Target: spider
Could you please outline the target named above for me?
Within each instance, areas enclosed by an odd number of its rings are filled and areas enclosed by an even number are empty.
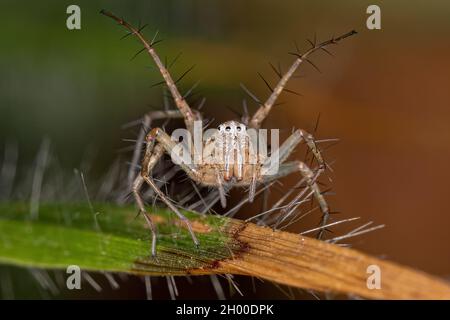
[[[304,53],[291,53],[297,58],[284,75],[280,75],[280,79],[266,102],[262,103],[256,113],[252,117],[241,122],[235,121],[228,121],[220,125],[215,133],[209,138],[202,142],[203,151],[200,155],[200,162],[184,161],[178,163],[187,174],[189,178],[201,185],[218,188],[222,206],[226,206],[225,191],[235,187],[249,187],[249,202],[253,200],[257,185],[270,182],[296,172],[300,173],[316,199],[322,212],[322,227],[326,224],[330,213],[328,205],[316,181],[318,175],[326,169],[326,165],[312,135],[301,129],[296,130],[279,148],[277,154],[280,164],[278,170],[275,174],[269,172],[267,166],[271,158],[260,154],[256,154],[256,161],[250,162],[250,153],[251,149],[249,129],[259,129],[271,110],[289,80],[302,62],[307,61],[309,55],[318,50],[323,50],[327,52],[326,47],[342,40],[356,33],[354,30],[324,42],[317,44],[311,42],[312,47]],[[152,170],[165,153],[171,154],[177,144],[162,128],[153,128],[145,137],[146,147],[141,166],[141,172],[134,180],[132,184],[132,192],[140,211],[143,215],[152,233],[152,256],[156,256],[156,229],[145,207],[143,199],[140,194],[140,190],[145,183],[154,190],[155,194],[172,210],[185,225],[190,234],[195,245],[199,247],[199,242],[189,221],[157,186],[152,178]],[[202,118],[199,112],[192,110],[178,89],[165,65],[162,63],[153,46],[154,42],[148,42],[144,37],[141,31],[122,19],[103,9],[101,13],[115,20],[118,24],[123,26],[143,44],[145,50],[154,61],[159,70],[178,109],[165,112],[157,112],[156,117],[183,118],[188,131],[193,134],[196,120],[201,122]],[[285,162],[289,156],[300,142],[305,142],[318,164],[316,173],[301,161]],[[217,161],[217,151],[223,156],[223,161]],[[317,237],[322,238],[322,231]],[[193,157],[192,152],[189,157]]]

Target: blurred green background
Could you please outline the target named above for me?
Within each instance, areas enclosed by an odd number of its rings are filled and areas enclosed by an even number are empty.
[[[218,122],[237,117],[229,108],[240,110],[244,93],[238,83],[245,83],[261,100],[268,96],[267,89],[256,73],[261,71],[272,84],[276,79],[268,64],[280,62],[285,71],[292,59],[287,53],[294,50],[294,40],[306,49],[306,39],[316,36],[321,40],[355,29],[360,34],[331,49],[335,54],[334,59],[320,52],[312,59],[322,73],[307,65],[301,67],[301,78],[291,81],[289,88],[300,92],[303,96],[284,94],[281,99],[285,104],[275,108],[264,126],[289,130],[293,126],[312,130],[319,112],[322,116],[317,138],[339,137],[342,142],[327,152],[327,159],[335,159],[332,187],[337,195],[330,198],[332,208],[348,216],[358,216],[388,225],[384,229],[356,240],[356,248],[444,277],[450,277],[450,214],[449,191],[450,131],[448,125],[450,118],[449,62],[450,48],[450,3],[443,1],[392,1],[388,2],[358,1],[187,1],[46,1],[32,2],[3,0],[1,4],[0,97],[0,148],[10,140],[19,144],[19,163],[26,164],[33,160],[43,137],[48,136],[63,166],[68,170],[78,166],[87,150],[96,149],[95,169],[102,172],[117,156],[119,150],[131,144],[121,139],[134,139],[135,132],[121,129],[121,125],[137,118],[151,109],[162,108],[162,88],[150,86],[161,79],[144,53],[129,61],[141,46],[133,39],[119,40],[125,31],[98,13],[103,7],[134,23],[148,23],[145,33],[149,39],[159,29],[159,38],[166,39],[157,47],[159,55],[172,60],[180,51],[184,52],[172,70],[175,79],[194,63],[196,68],[181,82],[183,92],[200,79],[199,95],[207,98],[203,113]],[[366,7],[371,4],[379,4],[382,15],[382,30],[367,30],[366,25]],[[81,30],[67,30],[66,25],[66,7],[75,3],[81,7]],[[257,108],[251,103],[251,112]]]

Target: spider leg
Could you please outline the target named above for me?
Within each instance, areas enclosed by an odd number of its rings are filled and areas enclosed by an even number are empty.
[[[198,119],[197,114],[193,112],[183,96],[180,93],[175,83],[165,65],[164,65],[154,49],[153,45],[153,41],[150,43],[146,40],[140,30],[137,29],[131,25],[127,22],[108,11],[102,10],[101,13],[115,20],[118,24],[123,26],[130,31],[131,34],[135,35],[142,44],[149,55],[154,61],[164,79],[165,82],[173,98],[176,105],[180,111],[183,115],[186,126],[189,131],[193,132],[194,121]]]
[[[161,199],[178,217],[186,226],[191,236],[193,241],[196,246],[199,246],[199,242],[192,228],[192,226],[190,222],[172,203],[166,196],[158,187],[150,176],[145,176],[143,177],[145,181],[155,192]]]
[[[287,90],[285,88],[289,80],[293,75],[302,62],[306,61],[309,62],[308,57],[309,55],[318,50],[326,50],[325,48],[330,45],[336,44],[341,40],[350,36],[357,33],[355,31],[351,31],[347,33],[336,38],[331,39],[318,44],[313,43],[311,48],[302,54],[297,52],[293,53],[297,58],[293,63],[285,74],[281,78],[278,83],[273,90],[272,93],[265,103],[262,105],[260,107],[250,120],[250,127],[259,128],[263,122],[270,112],[277,99],[283,90]]]
[[[130,185],[131,185],[136,176],[136,170],[141,155],[141,151],[144,143],[145,137],[152,124],[153,120],[168,119],[178,118],[182,118],[183,114],[178,110],[168,110],[164,111],[151,111],[144,115],[141,127],[135,146],[130,166],[128,173],[128,180]]]
[[[303,130],[299,130],[302,137],[305,141],[319,165],[319,170],[324,169],[326,168],[326,164],[324,160],[320,151],[315,142],[315,138],[310,134]]]
[[[195,245],[198,246],[199,242],[193,231],[191,224],[189,221],[168,198],[155,183],[151,176],[152,170],[165,152],[170,154],[177,144],[160,128],[154,128],[146,137],[147,147],[142,164],[141,174],[136,179],[134,185],[137,190],[141,187],[144,181],[149,185],[160,198],[178,217],[186,226],[192,238]],[[197,172],[192,162],[184,162],[179,159],[178,163],[189,176],[195,180]],[[135,196],[142,212],[143,203],[139,196]],[[152,246],[152,254],[155,254],[154,248],[155,246],[155,240]],[[138,194],[136,190],[135,195]]]
[[[319,165],[320,170],[325,168],[325,163],[322,156],[320,151],[317,147],[313,136],[305,131],[300,129],[298,129],[290,136],[283,143],[275,153],[265,160],[263,166],[269,166],[269,164],[276,163],[274,157],[278,157],[277,163],[283,163],[291,154],[297,145],[303,140],[304,140],[312,152]]]
[[[152,250],[151,248],[152,256],[155,257],[156,255],[156,229],[148,213],[145,208],[144,202],[139,192],[143,184],[144,180],[141,175],[138,175],[135,179],[132,189],[135,199],[141,213],[143,213],[145,219],[151,231],[152,235]]]
[[[172,156],[172,159],[188,174],[190,178],[196,181],[200,180],[199,179],[198,174],[196,167],[193,163],[191,155],[186,161],[179,156],[177,152],[171,152],[177,147],[177,143],[174,142],[168,134],[164,132],[161,128],[154,128],[146,135],[147,148],[151,151],[152,145],[155,141],[162,146],[166,153]],[[145,163],[145,159],[149,157],[144,156],[143,166],[142,170],[147,171]],[[189,152],[187,149],[183,151]],[[146,149],[146,154],[148,152]]]
[[[320,207],[322,212],[322,216],[321,225],[322,227],[327,224],[329,217],[330,212],[329,207],[316,181],[319,173],[320,175],[321,169],[315,174],[304,162],[298,161],[292,161],[280,165],[278,172],[274,175],[270,175],[263,176],[263,182],[269,182],[286,176],[292,173],[296,172],[300,172],[304,179],[307,185],[313,193]],[[319,240],[323,238],[324,229],[321,229],[318,235]]]
[[[152,256],[155,257],[156,255],[156,229],[148,213],[145,208],[144,200],[140,194],[140,190],[145,180],[142,175],[138,175],[135,179],[132,187],[132,191],[134,195],[135,199],[141,213],[143,213],[145,219],[151,231],[152,235]],[[146,151],[143,162],[143,169],[145,165],[150,170],[151,170],[163,154],[164,150],[161,145],[156,145],[153,149],[153,144],[147,146]]]

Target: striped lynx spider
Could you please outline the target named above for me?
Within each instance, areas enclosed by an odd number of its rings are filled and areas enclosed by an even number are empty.
[[[199,163],[191,161],[180,161],[179,165],[191,179],[201,185],[218,188],[221,200],[222,206],[226,205],[225,191],[235,187],[249,187],[249,202],[253,200],[257,185],[275,180],[295,172],[299,172],[318,203],[322,212],[322,226],[326,224],[329,214],[329,208],[316,182],[317,176],[326,169],[326,165],[312,135],[301,129],[296,130],[278,149],[277,155],[279,166],[276,174],[267,169],[267,165],[274,156],[266,157],[259,154],[251,161],[251,137],[248,133],[250,129],[257,130],[269,114],[277,99],[294,73],[302,62],[307,61],[309,55],[318,50],[326,51],[326,47],[335,44],[357,32],[353,31],[318,44],[311,43],[312,47],[304,53],[293,53],[296,59],[284,75],[280,75],[280,79],[266,102],[262,103],[254,115],[243,123],[235,121],[228,121],[220,125],[215,133],[203,142]],[[140,190],[145,183],[154,190],[155,194],[171,209],[186,226],[196,246],[200,244],[189,221],[156,185],[152,177],[152,170],[165,153],[172,154],[177,144],[162,128],[154,128],[145,136],[146,148],[141,167],[141,171],[132,184],[132,191],[140,211],[143,215],[152,233],[152,255],[156,256],[156,229],[145,207],[144,202],[140,194]],[[178,110],[156,111],[153,118],[183,118],[188,132],[194,135],[195,122],[203,120],[200,113],[192,110],[177,88],[169,72],[158,56],[153,46],[154,42],[149,43],[144,37],[140,30],[109,12],[102,10],[101,13],[115,20],[118,24],[123,26],[143,44],[145,50],[154,61],[164,79]],[[301,142],[306,143],[318,164],[318,168],[314,171],[301,161],[285,162],[294,149]],[[323,228],[317,237],[322,237]],[[189,157],[195,157],[192,152]]]

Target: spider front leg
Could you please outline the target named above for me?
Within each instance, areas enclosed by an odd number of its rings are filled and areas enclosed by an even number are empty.
[[[314,173],[304,162],[298,161],[294,161],[292,162],[288,162],[280,165],[278,172],[276,174],[263,176],[263,181],[264,183],[284,177],[292,173],[296,172],[300,172],[308,187],[311,190],[320,206],[323,216],[322,215],[321,225],[322,227],[327,224],[329,217],[329,207],[316,181],[318,176],[323,169],[319,169],[317,173]],[[318,235],[318,239],[322,239],[324,231],[324,229],[321,229]],[[298,199],[291,201],[287,208],[292,207],[296,203]]]
[[[147,211],[146,212],[144,201],[139,193],[145,180],[143,176],[141,172],[135,179],[132,187],[132,191],[134,195],[135,199],[140,211],[143,215],[151,231],[152,235],[152,256],[155,257],[156,255],[156,229]],[[162,157],[164,150],[161,145],[156,145],[153,149],[153,144],[147,145],[145,156],[143,160],[143,168],[146,167],[152,169],[160,158]]]
[[[136,174],[136,170],[144,141],[149,128],[154,120],[183,118],[183,114],[178,110],[166,110],[162,111],[151,111],[144,115],[140,131],[134,148],[133,155],[128,174],[128,180],[130,184],[132,183],[135,178]]]
[[[124,20],[105,10],[101,10],[101,13],[115,20],[120,25],[124,27],[141,42],[144,47],[143,50],[145,50],[154,62],[159,70],[168,88],[177,107],[182,114],[187,128],[192,134],[195,120],[198,120],[198,114],[192,111],[192,110],[186,101],[184,96],[180,94],[175,82],[170,74],[168,69],[159,57],[154,48],[155,41],[148,42],[145,38],[140,29],[133,26]]]
[[[349,32],[338,37],[334,37],[328,40],[321,43],[311,43],[312,47],[302,54],[298,52],[292,54],[296,56],[296,60],[292,64],[286,73],[282,77],[280,74],[280,80],[274,88],[269,98],[260,107],[251,119],[249,125],[253,128],[259,128],[270,112],[276,101],[281,93],[286,90],[286,86],[291,77],[292,77],[300,65],[305,61],[312,63],[308,59],[309,55],[319,50],[323,50],[328,52],[326,48],[331,45],[334,45],[338,43],[342,40],[357,33],[353,30]]]
[[[170,154],[176,145],[166,133],[161,128],[154,128],[146,137],[147,146],[142,165],[141,174],[136,178],[133,184],[133,193],[140,210],[143,213],[152,232],[152,255],[156,256],[156,232],[153,224],[145,209],[143,200],[139,193],[144,181],[148,184],[161,199],[178,217],[186,226],[192,238],[195,245],[198,246],[199,242],[193,231],[191,223],[189,221],[157,186],[154,182],[151,175],[154,167],[161,158],[165,152]],[[191,162],[188,163],[179,161],[179,163],[182,168],[189,176],[194,177],[197,173],[197,172]]]

